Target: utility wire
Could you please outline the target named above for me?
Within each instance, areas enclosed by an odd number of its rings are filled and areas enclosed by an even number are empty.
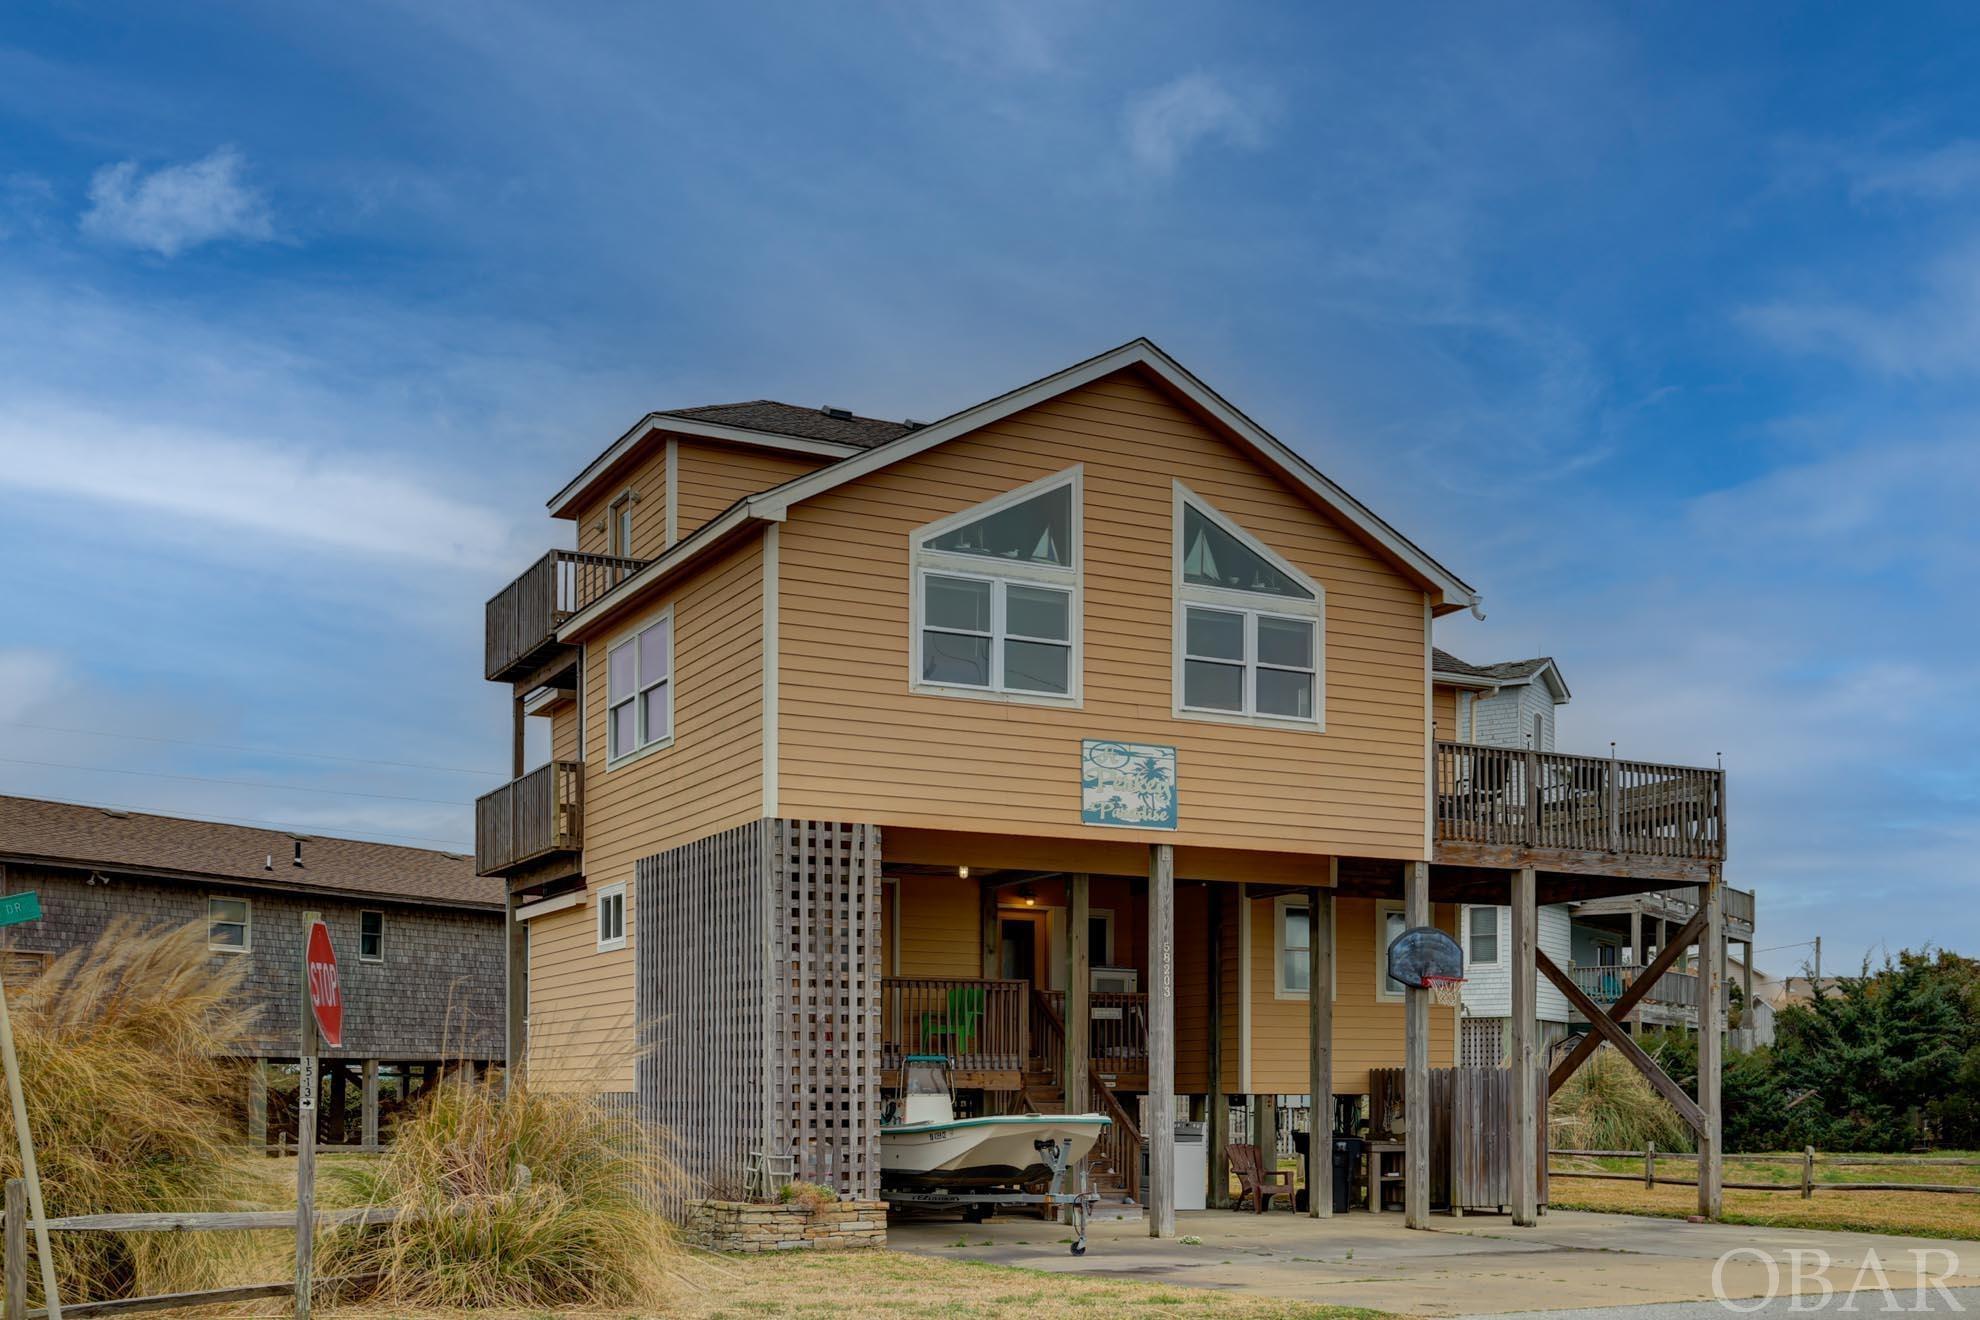
[[[504,779],[509,776],[497,771],[300,751],[234,745],[129,733],[79,729],[19,721],[0,721],[6,726],[75,735],[133,740],[250,754],[342,762],[352,764],[412,769]]]
[[[106,773],[198,783],[357,797],[459,807],[469,807],[470,803],[413,796],[282,784],[265,781],[196,776],[172,773],[75,764],[6,757],[0,757],[0,763],[101,773]]]
[[[1766,953],[1786,949],[1812,946],[1818,941],[1814,939],[1774,946],[1753,951],[1757,954]]]
[[[46,798],[42,800],[70,805],[221,823],[272,826],[290,833],[322,837],[322,825],[302,826],[290,822],[260,818],[244,818],[178,811],[165,812],[155,808],[118,803],[62,798]],[[464,841],[365,829],[363,832],[381,837],[447,845],[454,850],[467,851],[469,847]]]

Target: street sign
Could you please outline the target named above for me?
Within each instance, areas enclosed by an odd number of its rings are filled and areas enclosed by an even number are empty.
[[[0,897],[0,926],[40,920],[42,913],[37,894],[34,890]]]
[[[320,920],[310,926],[307,942],[305,963],[309,1001],[325,1044],[333,1048],[341,1047],[343,1011],[336,958],[327,926]]]

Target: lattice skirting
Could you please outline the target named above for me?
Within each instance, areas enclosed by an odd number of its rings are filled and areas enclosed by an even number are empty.
[[[641,1046],[636,1093],[641,1117],[669,1130],[697,1195],[739,1196],[751,1152],[795,1157],[795,1175],[864,1201],[878,1193],[880,953],[880,830],[864,825],[772,819],[735,828],[639,861],[636,870],[636,977]]]

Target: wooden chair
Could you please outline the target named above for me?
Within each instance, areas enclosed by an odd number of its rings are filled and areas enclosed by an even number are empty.
[[[1290,1210],[1293,1206],[1294,1189],[1291,1171],[1267,1168],[1259,1146],[1247,1144],[1234,1144],[1227,1149],[1230,1167],[1239,1180],[1239,1195],[1232,1208],[1242,1209],[1245,1201],[1249,1199],[1254,1213],[1264,1213],[1273,1197],[1285,1196]]]

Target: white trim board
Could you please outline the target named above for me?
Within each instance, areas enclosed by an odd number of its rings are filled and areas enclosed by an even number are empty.
[[[761,648],[763,669],[761,750],[762,768],[762,815],[768,819],[779,815],[779,702],[780,680],[779,611],[779,527],[773,523],[766,529],[762,551],[762,573]]]
[[[573,506],[601,476],[655,431],[700,438],[727,441],[765,449],[838,459],[866,451],[859,446],[816,440],[678,418],[663,412],[651,412],[635,423],[546,503],[553,517],[575,517]]]
[[[526,922],[583,904],[587,897],[585,889],[577,889],[519,906],[514,911],[514,919],[519,922]]]

